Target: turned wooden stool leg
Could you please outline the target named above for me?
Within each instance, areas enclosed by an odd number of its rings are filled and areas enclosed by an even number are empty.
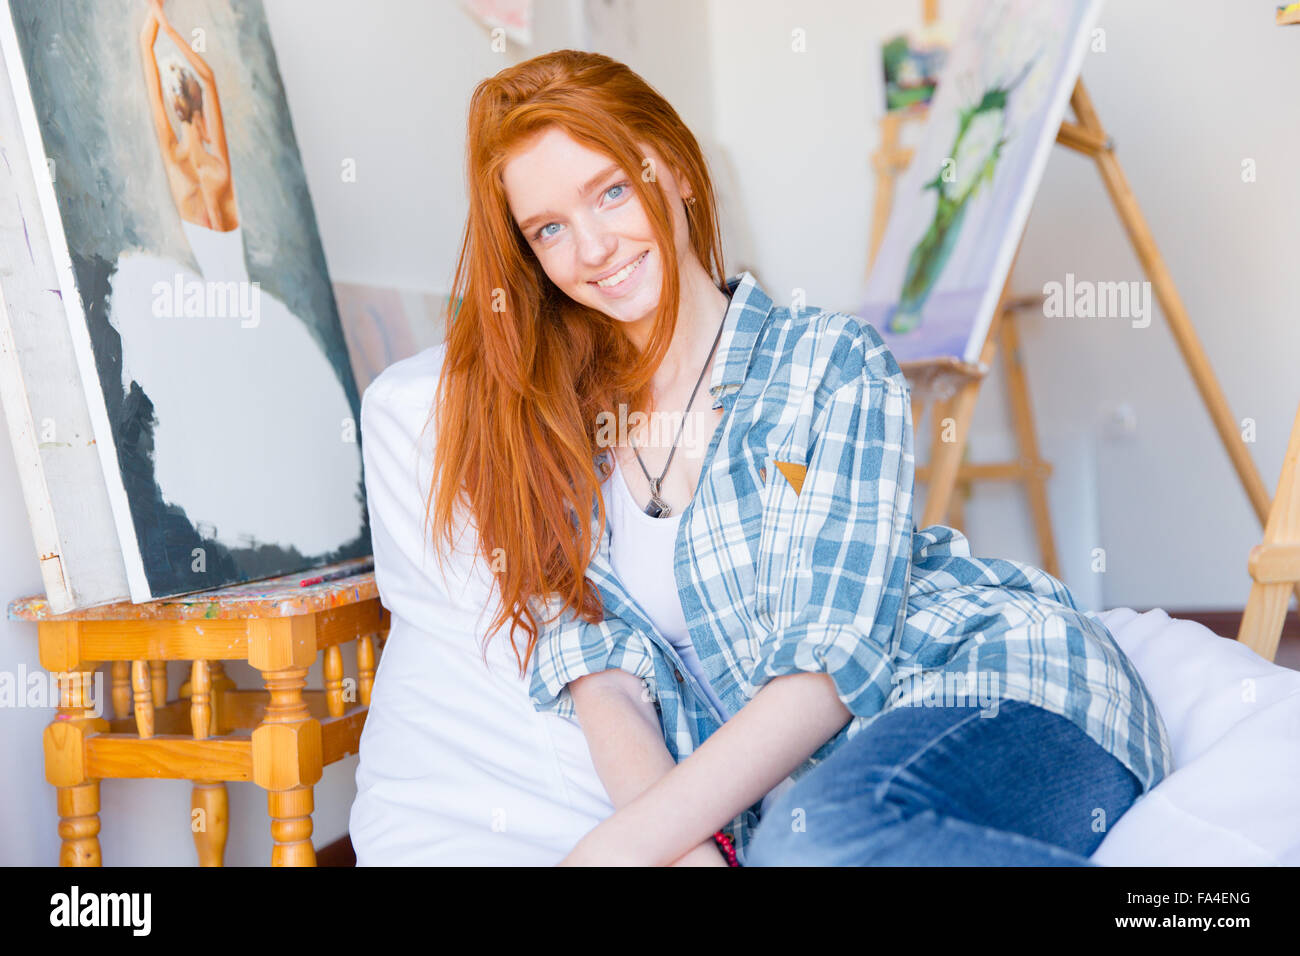
[[[273,845],[272,866],[314,866],[316,862],[312,839],[313,785],[321,778],[323,766],[322,726],[311,714],[303,694],[308,670],[318,651],[315,614],[305,614],[285,618],[250,620],[248,635],[249,664],[262,672],[269,699],[261,722],[252,732],[253,780],[267,791]]]
[[[131,661],[115,661],[111,663],[112,686],[113,716],[117,719],[123,719],[132,715]]]
[[[200,866],[219,867],[223,865],[228,832],[228,793],[224,781],[195,780],[192,787],[191,828]],[[212,677],[209,661],[197,660],[192,663],[190,682],[190,712],[192,735],[195,740],[207,739],[213,723],[212,701]]]
[[[341,648],[336,643],[325,648],[323,663],[323,676],[328,715],[333,718],[343,717],[345,711],[344,690],[343,686],[344,672]]]
[[[307,668],[294,668],[264,675],[270,698],[263,720],[257,731],[277,735],[265,738],[271,752],[267,757],[276,761],[277,769],[287,769],[299,765],[291,751],[304,744],[310,745],[311,734],[297,735],[310,724],[315,727],[315,762],[320,763],[320,724],[312,720],[302,692],[305,687]],[[271,832],[275,845],[272,852],[271,866],[316,866],[316,860],[311,838],[313,830],[311,815],[314,808],[312,786],[282,786],[268,786],[268,811],[272,820]],[[286,783],[289,779],[283,778],[279,782]]]
[[[56,787],[56,803],[59,819],[58,831],[62,842],[59,859],[60,866],[101,866],[99,780],[86,777],[86,737],[109,731],[108,721],[93,716],[86,691],[92,680],[92,671],[56,672],[59,689],[59,706],[55,719],[44,731],[45,778]]]
[[[167,705],[168,686],[168,680],[165,660],[152,660],[148,662],[149,677],[154,706],[159,709]]]
[[[93,780],[84,784],[57,788],[57,811],[60,818],[58,830],[62,842],[59,858],[59,865],[65,867],[102,867],[101,852],[98,836],[101,826],[99,815],[100,804],[99,781]]]
[[[311,867],[316,865],[316,857],[311,839],[313,831],[312,813],[314,809],[313,787],[303,786],[288,790],[268,791],[268,810],[271,817],[271,834],[275,844],[272,851],[271,866]]]
[[[224,781],[195,781],[193,784],[191,826],[199,864],[204,867],[220,867],[224,865],[224,851],[228,836],[228,790]]]
[[[142,739],[153,738],[155,723],[155,697],[152,691],[149,671],[145,661],[133,661],[132,666],[132,684],[134,692],[134,710],[138,737]]]
[[[374,636],[367,634],[358,638],[356,648],[359,699],[361,704],[366,707],[370,706],[376,668],[375,659],[375,643]]]
[[[210,661],[209,665],[212,695],[211,699],[212,713],[212,720],[210,724],[210,734],[219,735],[226,731],[224,698],[227,691],[236,689],[233,680],[226,675],[222,661]]]

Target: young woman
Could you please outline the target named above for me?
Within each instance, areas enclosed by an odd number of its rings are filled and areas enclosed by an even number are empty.
[[[564,862],[573,864],[722,865],[729,850],[747,864],[862,863],[1081,864],[1134,799],[1173,769],[1166,731],[1140,677],[1101,624],[1079,610],[1065,585],[1040,570],[1011,561],[971,557],[965,537],[947,526],[913,527],[913,444],[908,384],[874,328],[842,312],[778,307],[748,272],[724,281],[710,178],[695,139],[666,101],[625,66],[597,54],[564,50],[540,56],[486,79],[473,94],[468,121],[469,220],[454,286],[464,299],[451,323],[437,405],[440,445],[428,506],[438,535],[459,503],[469,508],[502,593],[495,629],[505,625],[538,706],[577,715],[616,812],[587,835]]]

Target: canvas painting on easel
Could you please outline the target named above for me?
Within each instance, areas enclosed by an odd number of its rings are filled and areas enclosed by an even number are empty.
[[[11,1],[0,5],[0,35],[23,141],[20,146],[35,173],[35,192],[58,283],[57,296],[69,329],[132,598],[140,601],[288,573],[371,552],[358,431],[359,400],[262,4],[210,0]]]
[[[879,331],[900,362],[952,357],[976,363],[1020,236],[1085,53],[1100,0],[1043,3],[1039,0],[997,0],[972,6],[943,67],[930,108],[922,143],[897,188],[891,215],[867,287],[866,302],[856,311]]]

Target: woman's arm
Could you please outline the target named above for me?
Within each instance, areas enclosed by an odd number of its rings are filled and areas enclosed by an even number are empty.
[[[163,13],[161,0],[152,0],[153,5],[152,10],[162,28],[186,57],[205,84],[205,106],[203,111],[210,135],[220,157],[229,167],[229,157],[224,128],[224,124],[215,75],[207,63],[174,28]]]
[[[838,698],[833,681],[824,673],[803,673],[774,679],[683,762],[665,774],[582,839],[566,862],[578,865],[664,865],[679,856],[683,848],[696,846],[743,810],[758,801],[838,731],[853,716]]]
[[[665,745],[654,708],[644,697],[641,679],[623,670],[611,669],[582,677],[570,683],[569,687],[578,720],[583,730],[595,768],[615,808],[623,808],[676,765]]]
[[[167,117],[162,95],[160,79],[156,60],[153,50],[159,27],[154,8],[151,7],[141,31],[140,40],[142,63],[146,85],[149,94],[152,116],[157,137],[165,155],[169,157],[171,148],[176,144],[176,136]]]
[[[625,671],[614,669],[583,676],[569,684],[570,693],[591,754],[594,766],[616,810],[625,807],[671,770],[675,764],[665,745],[654,708],[644,694],[641,679]],[[693,848],[663,860],[663,864],[686,865],[727,865],[710,838],[697,841]],[[571,865],[589,862],[569,855],[563,863]]]
[[[215,77],[211,69],[203,59],[169,22],[163,10],[161,0],[151,0],[151,12],[156,18],[159,24],[179,49],[202,79],[210,85],[215,85]]]

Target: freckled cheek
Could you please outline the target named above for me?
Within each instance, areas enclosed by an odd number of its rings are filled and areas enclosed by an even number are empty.
[[[630,201],[612,212],[608,221],[609,228],[618,232],[620,239],[627,243],[654,243],[653,233],[648,219],[639,203]]]
[[[560,240],[545,248],[535,248],[536,257],[544,272],[556,286],[562,289],[580,289],[586,287],[573,245]]]

